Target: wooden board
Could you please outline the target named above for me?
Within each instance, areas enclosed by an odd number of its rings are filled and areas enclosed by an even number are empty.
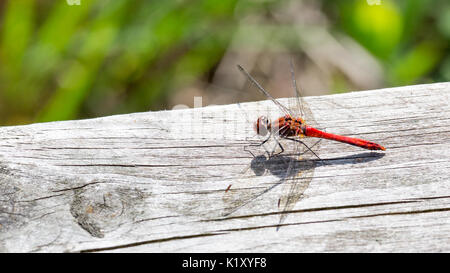
[[[85,120],[46,123],[0,128],[0,252],[247,252],[450,252],[450,113],[449,109],[450,83],[438,83],[316,97],[305,97],[318,123],[325,131],[372,140],[386,147],[386,152],[370,152],[354,146],[323,140],[316,151],[323,161],[316,161],[308,167],[308,160],[289,154],[267,160],[262,149],[252,148],[257,157],[253,158],[243,147],[256,142],[251,123],[260,114],[268,113],[275,118],[278,114],[272,102],[268,101],[180,110],[128,114]],[[297,194],[286,211],[278,203],[285,201],[294,188]],[[295,169],[287,170],[287,160],[295,161]]]

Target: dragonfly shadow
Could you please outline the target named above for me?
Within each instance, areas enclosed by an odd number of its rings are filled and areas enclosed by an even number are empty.
[[[244,173],[251,169],[255,176],[262,176],[268,173],[278,178],[277,182],[259,184],[254,180],[247,181],[245,185],[242,180],[239,188],[231,187],[225,191],[224,201],[229,204],[222,215],[227,216],[262,195],[281,185],[286,188],[285,195],[280,198],[278,207],[284,207],[284,211],[289,210],[303,195],[314,175],[314,171],[317,166],[324,165],[338,165],[364,163],[379,159],[385,155],[374,152],[367,152],[358,154],[344,157],[327,158],[322,160],[316,159],[302,159],[297,156],[283,154],[268,158],[264,155],[255,156]]]
[[[364,153],[359,153],[354,155],[342,157],[329,158],[325,160],[324,161],[324,165],[338,165],[355,164],[366,163],[372,161],[377,160],[385,156],[385,154],[384,153],[374,152],[362,152]]]
[[[365,163],[379,159],[385,156],[385,153],[369,152],[364,152],[349,156],[329,158],[320,160],[318,159],[310,160],[312,159],[297,159],[292,156],[286,155],[279,155],[268,158],[264,155],[257,156],[253,158],[249,166],[256,176],[263,176],[268,170],[271,174],[280,178],[285,178],[294,176],[301,172],[311,170],[320,165],[335,165],[358,164]]]
[[[268,158],[264,155],[260,155],[253,158],[249,166],[256,176],[261,176],[269,172],[273,175],[280,178],[285,178],[289,177],[294,176],[300,171],[304,171],[309,170],[314,168],[317,162],[313,160],[307,160],[295,159],[294,157],[286,155],[279,155]]]

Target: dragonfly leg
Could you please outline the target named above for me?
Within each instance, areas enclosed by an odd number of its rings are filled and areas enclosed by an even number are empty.
[[[244,147],[244,151],[249,152],[253,157],[257,157],[249,150],[247,150],[247,146],[248,147],[253,145],[247,145],[245,146]]]
[[[302,144],[312,153],[322,162],[324,162],[311,148],[317,144],[322,140],[317,141],[310,149],[310,147],[300,140],[292,138],[284,138],[292,141],[298,142]]]
[[[273,156],[275,156],[283,153],[284,151],[284,149],[280,142],[278,140],[276,136],[282,136],[286,133],[286,129],[289,127],[287,125],[283,125],[278,129],[274,135],[274,139],[277,145],[280,147],[281,151],[275,154],[274,155],[275,147],[273,148],[271,153],[269,154],[269,158]]]
[[[247,150],[247,147],[258,147],[263,145],[273,136],[274,139],[277,144],[281,149],[281,151],[275,154],[274,153],[275,147],[273,148],[271,152],[270,152],[263,146],[266,151],[267,154],[269,159],[273,156],[276,155],[278,155],[284,152],[284,149],[280,142],[277,140],[276,136],[281,134],[279,133],[287,128],[287,125],[283,125],[283,126],[279,128],[277,132],[275,133],[271,131],[269,134],[269,135],[265,140],[258,144],[251,144],[244,147],[244,150],[252,154],[253,157],[257,157],[249,150]]]
[[[269,137],[262,142],[258,144],[251,144],[244,146],[244,151],[246,151],[250,153],[253,157],[256,157],[251,151],[246,148],[251,147],[258,147],[263,145],[270,139],[271,135],[269,135]],[[270,153],[267,150],[265,151],[268,153]]]
[[[322,141],[322,139],[320,139],[317,141],[310,147],[311,149]]]
[[[274,137],[274,139],[278,145],[280,147],[281,151],[275,154],[274,153],[275,148],[274,150],[273,148],[273,151],[272,151],[270,156],[269,157],[269,158],[273,156],[275,156],[283,153],[284,151],[284,149],[280,142]]]

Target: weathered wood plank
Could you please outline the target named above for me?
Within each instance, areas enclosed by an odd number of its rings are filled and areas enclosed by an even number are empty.
[[[287,171],[286,160],[294,158],[290,154],[264,161],[262,155],[255,158],[243,150],[244,146],[256,140],[250,124],[262,112],[270,112],[272,118],[278,114],[270,101],[182,110],[129,114],[86,120],[69,121],[0,128],[0,252],[120,251],[165,252],[218,252],[387,251],[450,251],[450,178],[449,149],[450,139],[449,82],[306,98],[320,126],[330,132],[363,138],[382,144],[388,149],[383,153],[371,153],[357,147],[323,140],[317,152],[326,164],[307,165],[307,161],[295,158],[298,180],[281,179]],[[295,188],[302,193],[285,214],[277,204]]]

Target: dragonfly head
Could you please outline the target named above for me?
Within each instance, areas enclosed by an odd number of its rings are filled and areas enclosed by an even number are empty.
[[[257,120],[254,125],[254,129],[258,135],[265,136],[269,131],[271,126],[268,118],[264,116],[260,116]]]

